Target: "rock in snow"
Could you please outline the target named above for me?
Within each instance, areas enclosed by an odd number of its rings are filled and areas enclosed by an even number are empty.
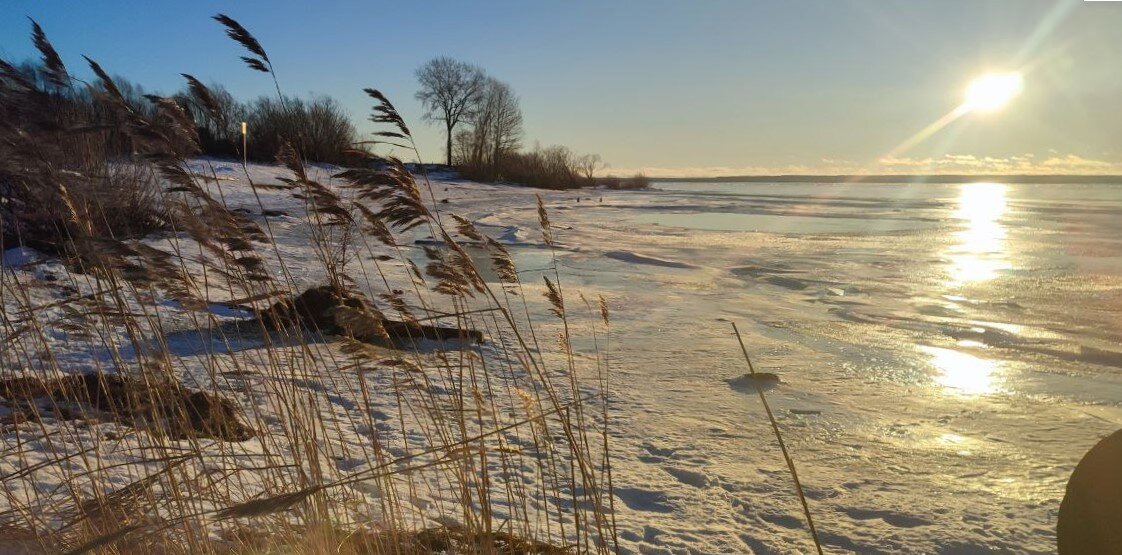
[[[733,389],[742,390],[755,390],[756,387],[771,388],[782,382],[777,374],[766,372],[757,372],[753,374],[746,374],[725,380]]]
[[[1097,443],[1084,457],[1075,469],[1068,483],[1066,493],[1060,506],[1057,528],[1058,550],[1061,555],[1091,553],[1115,553],[1122,545],[1122,468],[1122,429]]]

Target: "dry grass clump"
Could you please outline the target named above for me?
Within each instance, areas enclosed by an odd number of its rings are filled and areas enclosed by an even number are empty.
[[[606,352],[581,361],[572,350],[566,296],[557,271],[546,283],[555,322],[535,317],[509,252],[461,217],[448,229],[426,180],[415,177],[400,160],[357,148],[344,154],[362,162],[328,177],[307,167],[301,128],[282,130],[276,157],[288,175],[279,182],[257,183],[247,168],[244,177],[258,211],[233,210],[227,201],[232,186],[213,167],[190,160],[202,151],[194,111],[221,118],[222,104],[208,87],[187,75],[193,109],[174,98],[151,96],[149,109],[137,110],[97,63],[88,61],[97,81],[81,85],[103,119],[59,124],[66,96],[79,87],[37,24],[32,38],[43,55],[43,84],[29,82],[7,62],[0,63],[0,112],[20,116],[0,124],[0,208],[6,249],[31,233],[55,246],[67,266],[49,280],[11,267],[0,272],[1,398],[11,419],[0,435],[0,526],[29,549],[47,552],[276,552],[336,550],[359,553],[458,552],[507,553],[607,552],[615,549],[608,442]],[[157,198],[159,226],[173,233],[138,240],[145,227],[118,234],[103,195],[79,195],[119,171],[125,198]],[[266,195],[283,196],[304,209],[296,218],[311,259],[295,258],[263,202]],[[215,18],[245,50],[248,67],[272,75],[281,109],[287,109],[265,48],[242,26],[226,15]],[[380,138],[414,148],[409,128],[389,99],[369,88]],[[113,161],[101,150],[81,151],[92,132],[127,141],[133,157]],[[503,285],[488,283],[460,238],[478,245]],[[422,229],[438,240],[420,252],[411,246],[413,229]],[[606,305],[585,323],[594,334],[607,332]],[[538,344],[540,326],[561,329],[557,345]],[[585,385],[577,374],[592,363],[598,379]],[[37,208],[51,212],[28,220],[16,212]],[[547,214],[540,206],[546,243],[553,245]]]
[[[131,152],[131,142],[112,122],[112,114],[94,104],[87,91],[79,91],[39,27],[34,25],[35,44],[43,51],[44,61],[40,68],[20,68],[0,59],[0,236],[7,244],[24,243],[49,252],[59,252],[75,235],[137,237],[165,227],[167,219],[155,173],[146,165],[112,161]]]
[[[462,528],[434,527],[403,535],[390,532],[362,533],[353,535],[340,545],[338,551],[345,553],[386,553],[393,552],[405,555],[420,555],[436,553],[493,553],[507,555],[561,555],[573,553],[574,550],[538,541],[522,538],[507,532],[484,533],[468,531]]]
[[[253,436],[253,430],[241,422],[238,408],[229,400],[201,391],[193,391],[177,383],[146,383],[137,379],[114,374],[87,373],[69,375],[47,380],[31,377],[0,379],[0,395],[9,411],[7,426],[13,426],[29,420],[41,421],[45,414],[62,420],[101,417],[173,439],[217,438],[229,441],[243,441]]]

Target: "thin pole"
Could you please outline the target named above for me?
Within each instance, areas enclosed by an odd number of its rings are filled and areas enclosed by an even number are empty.
[[[243,168],[247,170],[247,122],[243,121],[241,124],[241,130],[243,138]]]
[[[759,396],[767,415],[794,482],[797,493],[801,502],[811,535],[819,555],[824,555],[818,536],[794,463],[788,452],[776,421],[764,394],[763,388],[755,378],[755,371],[735,322],[732,322],[732,326],[753,379],[751,380]]]

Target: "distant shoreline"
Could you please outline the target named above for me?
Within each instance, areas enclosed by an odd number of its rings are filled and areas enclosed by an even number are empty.
[[[737,183],[757,183],[761,182],[784,183],[843,183],[847,182],[866,183],[911,183],[918,182],[954,184],[991,181],[995,182],[1025,184],[1122,184],[1122,175],[958,175],[795,175],[698,177],[687,178],[657,177],[649,178],[653,182]]]

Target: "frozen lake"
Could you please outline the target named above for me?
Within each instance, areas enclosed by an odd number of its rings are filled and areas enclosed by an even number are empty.
[[[784,383],[769,392],[796,460],[820,531],[830,551],[893,552],[1055,551],[1055,516],[1071,469],[1090,445],[1122,424],[1122,188],[1110,185],[928,184],[729,184],[659,183],[650,191],[574,193],[543,194],[560,241],[559,261],[572,286],[606,294],[614,309],[612,348],[617,392],[617,491],[622,489],[621,525],[628,550],[686,549],[701,553],[810,550],[797,500],[757,399],[724,381],[746,371],[728,321],[738,322],[757,366],[779,374]],[[486,222],[505,222],[502,233],[533,235],[532,193],[517,189],[448,185],[452,208]],[[515,251],[535,265],[541,264],[539,247],[529,244]]]

